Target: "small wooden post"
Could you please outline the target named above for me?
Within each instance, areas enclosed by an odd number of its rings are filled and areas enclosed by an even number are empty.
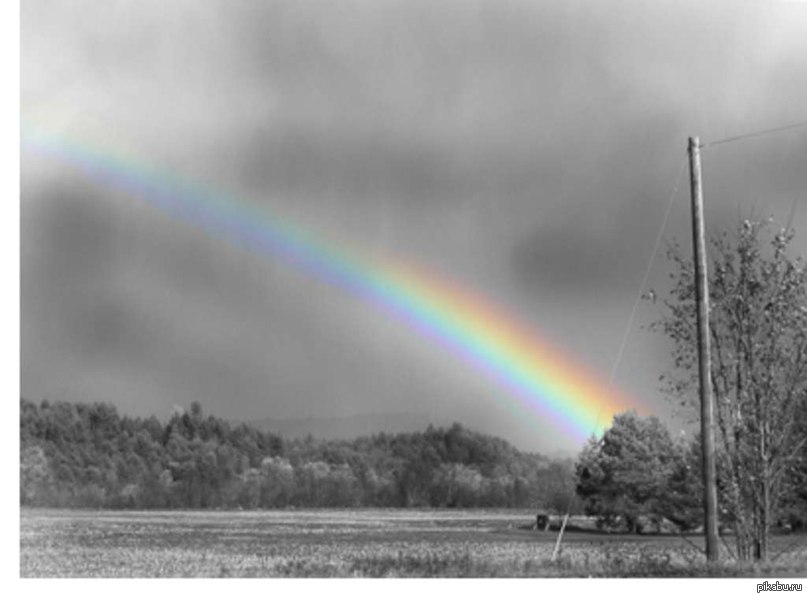
[[[714,439],[714,413],[711,377],[709,323],[709,301],[706,251],[700,152],[700,145],[697,137],[690,137],[689,142],[689,160],[691,179],[691,189],[694,257],[697,312],[699,374],[703,479],[705,512],[704,519],[704,530],[707,561],[714,562],[719,560],[716,477]]]

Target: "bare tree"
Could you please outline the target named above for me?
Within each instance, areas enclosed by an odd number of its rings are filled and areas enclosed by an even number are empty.
[[[745,220],[734,235],[723,234],[711,240],[710,291],[710,332],[712,343],[712,382],[716,405],[719,490],[723,509],[735,531],[738,556],[743,559],[767,559],[769,533],[793,477],[799,457],[803,459],[807,441],[796,425],[807,407],[807,276],[802,259],[789,257],[788,248],[795,234],[791,228],[776,231],[772,221],[754,222]],[[674,284],[664,318],[655,324],[674,341],[674,370],[665,377],[669,393],[691,407],[697,407],[697,365],[694,287],[692,266],[675,245],[668,253],[675,265]]]

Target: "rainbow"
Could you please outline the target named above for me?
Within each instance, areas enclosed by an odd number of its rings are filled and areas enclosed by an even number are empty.
[[[609,424],[613,415],[630,407],[630,401],[550,343],[543,340],[536,330],[487,298],[419,266],[400,260],[369,260],[317,238],[288,221],[274,217],[264,209],[150,167],[139,161],[23,126],[22,149],[70,164],[95,180],[126,191],[166,213],[257,254],[268,256],[367,302],[432,343],[437,344],[495,382],[522,405],[550,419],[560,432],[581,441],[592,434],[600,435]]]

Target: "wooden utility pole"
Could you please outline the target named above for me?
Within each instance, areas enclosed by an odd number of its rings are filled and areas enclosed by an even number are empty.
[[[714,562],[719,560],[718,536],[716,474],[714,439],[714,412],[711,373],[709,324],[709,301],[702,184],[699,139],[692,136],[689,140],[689,163],[690,167],[695,277],[697,312],[700,406],[703,481],[705,510],[704,529],[707,561]]]

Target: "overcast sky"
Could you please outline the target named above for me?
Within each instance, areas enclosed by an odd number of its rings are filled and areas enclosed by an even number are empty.
[[[807,120],[807,3],[770,0],[715,2],[460,0],[91,1],[27,0],[21,4],[21,107],[25,123],[126,153],[269,209],[329,239],[345,239],[368,255],[396,255],[424,264],[508,306],[607,380],[691,134],[707,141]],[[500,388],[367,306],[266,258],[241,251],[34,153],[22,155],[21,266],[22,395],[32,400],[111,401],[124,413],[168,415],[172,407],[198,400],[207,412],[231,419],[307,417],[396,412],[424,414],[439,424],[454,421],[510,439],[520,448],[545,451],[577,449],[539,411],[527,417]],[[731,227],[753,211],[785,221],[794,204],[799,252],[807,251],[807,128],[715,147],[703,154],[708,227]],[[659,391],[657,378],[670,364],[666,341],[641,328],[660,315],[660,305],[641,304],[616,380],[640,410],[669,418],[671,407]],[[684,179],[664,237],[689,247],[688,190]],[[649,286],[664,294],[666,270],[663,250],[653,266]]]

